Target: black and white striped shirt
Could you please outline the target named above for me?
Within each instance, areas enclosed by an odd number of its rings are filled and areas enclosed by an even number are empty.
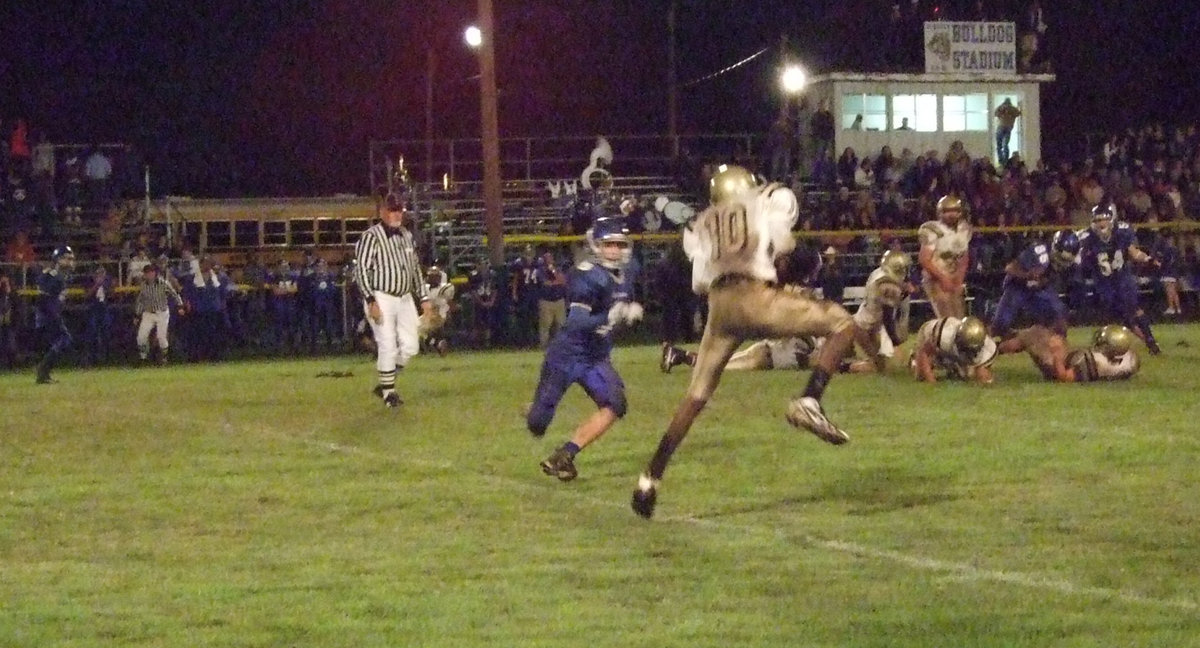
[[[168,298],[172,298],[178,302],[183,301],[169,282],[161,277],[157,277],[152,281],[146,281],[141,287],[135,302],[135,313],[158,312],[168,310],[169,306]]]
[[[389,236],[388,231],[381,222],[365,230],[355,247],[356,265],[355,278],[363,296],[368,298],[376,291],[400,297],[411,293],[418,303],[429,298],[411,233],[405,228],[401,227],[398,232]]]

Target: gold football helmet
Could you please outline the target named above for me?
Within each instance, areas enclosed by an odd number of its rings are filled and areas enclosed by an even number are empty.
[[[712,205],[720,204],[745,191],[756,186],[757,182],[754,176],[745,168],[735,165],[720,165],[718,172],[710,180],[710,198]]]
[[[964,204],[961,198],[953,194],[949,194],[939,199],[936,209],[937,217],[944,222],[950,225],[955,225],[962,218],[964,211]]]
[[[1127,328],[1120,325],[1107,325],[1098,330],[1095,334],[1093,339],[1094,347],[1110,359],[1115,359],[1123,355],[1132,348],[1133,340],[1133,333]]]
[[[973,317],[963,319],[957,332],[955,338],[956,347],[965,354],[974,355],[982,349],[988,337],[987,328],[980,319]]]
[[[907,253],[894,250],[887,250],[882,257],[879,266],[889,277],[898,282],[902,283],[906,281],[911,265],[911,259]]]

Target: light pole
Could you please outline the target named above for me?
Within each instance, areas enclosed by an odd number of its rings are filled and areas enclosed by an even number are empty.
[[[479,54],[481,95],[481,131],[483,155],[483,180],[485,219],[485,230],[488,241],[489,260],[494,267],[502,267],[504,263],[503,214],[497,109],[497,95],[495,75],[494,40],[494,22],[492,0],[478,0],[479,26],[467,29],[466,36],[468,44],[475,48]]]
[[[426,182],[431,184],[433,176],[434,123],[434,81],[436,69],[436,55],[434,46],[430,43],[427,48],[426,57],[425,120],[425,152]]]

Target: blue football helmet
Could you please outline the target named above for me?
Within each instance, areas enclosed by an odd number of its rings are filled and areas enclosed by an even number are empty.
[[[1060,230],[1054,234],[1051,244],[1052,256],[1052,261],[1057,266],[1061,267],[1071,265],[1075,260],[1081,248],[1081,244],[1077,235],[1072,230]]]
[[[1102,203],[1097,205],[1092,209],[1091,230],[1098,236],[1100,240],[1106,242],[1111,239],[1117,218],[1117,210],[1115,206],[1111,204]]]
[[[602,217],[597,219],[587,231],[586,238],[591,251],[601,265],[611,269],[619,269],[628,264],[631,258],[631,250],[626,229],[622,217]],[[604,256],[601,244],[608,242],[615,242],[623,244],[623,249],[619,260],[614,261],[608,259]]]
[[[55,265],[65,268],[73,268],[75,257],[73,250],[70,246],[64,245],[55,248],[52,254],[52,259]]]

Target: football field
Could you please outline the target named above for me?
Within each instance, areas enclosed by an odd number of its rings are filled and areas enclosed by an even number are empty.
[[[0,587],[0,647],[103,646],[449,646],[731,647],[736,646],[1199,646],[1200,637],[1200,325],[1160,325],[1157,330],[1165,355],[1143,358],[1142,372],[1129,382],[1080,385],[1046,384],[1024,355],[999,358],[995,385],[919,384],[906,374],[836,377],[825,395],[826,411],[853,439],[836,448],[784,422],[786,401],[804,385],[805,371],[729,372],[664,476],[656,518],[646,522],[629,509],[629,497],[687,384],[687,367],[662,375],[656,346],[622,346],[614,358],[627,386],[631,413],[578,459],[579,479],[564,484],[543,475],[537,465],[594,406],[574,387],[544,440],[531,439],[521,419],[542,362],[540,352],[457,353],[417,357],[397,380],[406,405],[392,412],[373,399],[374,361],[364,356],[156,368],[60,371],[57,386],[34,386],[32,373],[0,374]],[[1071,342],[1083,344],[1091,330],[1073,329]]]

